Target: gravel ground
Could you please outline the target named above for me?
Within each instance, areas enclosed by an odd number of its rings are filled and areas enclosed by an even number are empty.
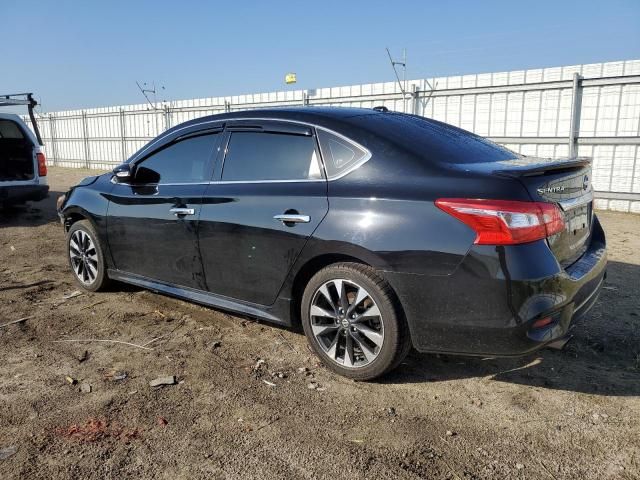
[[[482,359],[412,353],[397,371],[374,383],[356,383],[329,373],[308,350],[304,335],[119,284],[108,293],[64,297],[77,290],[66,262],[62,230],[54,212],[55,197],[89,172],[50,168],[51,199],[0,212],[0,324],[28,316],[26,321],[0,328],[0,478],[58,479],[151,478],[373,478],[492,478],[591,479],[640,478],[640,216],[599,212],[609,240],[609,278],[597,305],[575,331],[575,339],[562,351],[545,350],[519,359]],[[145,349],[118,343],[56,341],[73,339],[103,339],[149,345]],[[177,384],[153,388],[148,383],[159,376],[175,376]]]

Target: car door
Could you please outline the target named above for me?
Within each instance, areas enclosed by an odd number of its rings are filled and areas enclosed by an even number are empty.
[[[219,128],[190,131],[170,139],[134,163],[133,180],[129,183],[116,183],[110,194],[108,211],[107,230],[109,246],[116,269],[174,285],[201,289],[205,288],[201,261],[197,241],[198,221],[202,204],[202,197],[213,173],[213,162],[223,130]]]
[[[327,187],[314,130],[307,126],[281,122],[236,121],[227,124],[223,150],[216,168],[215,178],[204,194],[200,220],[199,239],[204,271],[208,290],[213,293],[261,305],[272,305],[288,273],[306,242],[328,211]]]

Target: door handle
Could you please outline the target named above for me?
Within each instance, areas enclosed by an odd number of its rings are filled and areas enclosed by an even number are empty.
[[[281,214],[279,215],[275,215],[273,218],[284,223],[310,223],[310,216],[306,215],[294,214]]]
[[[191,208],[174,207],[170,209],[170,213],[172,213],[176,215],[176,216],[187,215],[194,215],[195,213],[195,209]]]

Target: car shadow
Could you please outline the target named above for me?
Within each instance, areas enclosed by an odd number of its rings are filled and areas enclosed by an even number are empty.
[[[0,227],[28,227],[45,225],[54,221],[58,221],[58,217],[56,209],[56,202],[58,197],[64,193],[59,191],[50,191],[48,197],[40,201],[32,201],[24,204],[0,206]]]
[[[466,378],[482,378],[492,381],[512,383],[537,387],[593,394],[620,396],[640,396],[640,296],[638,290],[638,281],[640,277],[640,266],[621,262],[608,262],[608,278],[596,304],[586,317],[577,322],[572,331],[573,339],[561,350],[543,349],[527,356],[511,358],[487,358],[429,354],[412,352],[399,368],[382,378],[379,383],[395,384],[437,382]]]

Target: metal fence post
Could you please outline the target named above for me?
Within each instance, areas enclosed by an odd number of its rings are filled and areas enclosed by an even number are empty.
[[[420,100],[419,95],[419,90],[418,85],[414,84],[412,84],[412,93],[411,91],[412,99],[412,109],[411,113],[415,115],[419,115]]]
[[[86,111],[84,109],[81,116],[83,129],[83,138],[85,158],[85,165],[88,170],[90,167],[90,162],[89,143],[88,128]]]
[[[51,148],[53,159],[53,165],[56,166],[58,165],[57,138],[56,137],[55,116],[53,114],[49,114],[49,127],[51,138]]]
[[[165,104],[164,109],[165,131],[171,128],[171,117],[170,106]]]
[[[582,100],[582,78],[577,72],[573,74],[572,96],[569,137],[568,141],[569,143],[569,157],[573,157],[577,156],[578,144],[578,140],[580,125],[581,106]]]
[[[122,159],[123,163],[127,158],[126,139],[126,131],[125,114],[124,109],[121,108],[119,111],[120,119],[120,123],[121,145]]]

